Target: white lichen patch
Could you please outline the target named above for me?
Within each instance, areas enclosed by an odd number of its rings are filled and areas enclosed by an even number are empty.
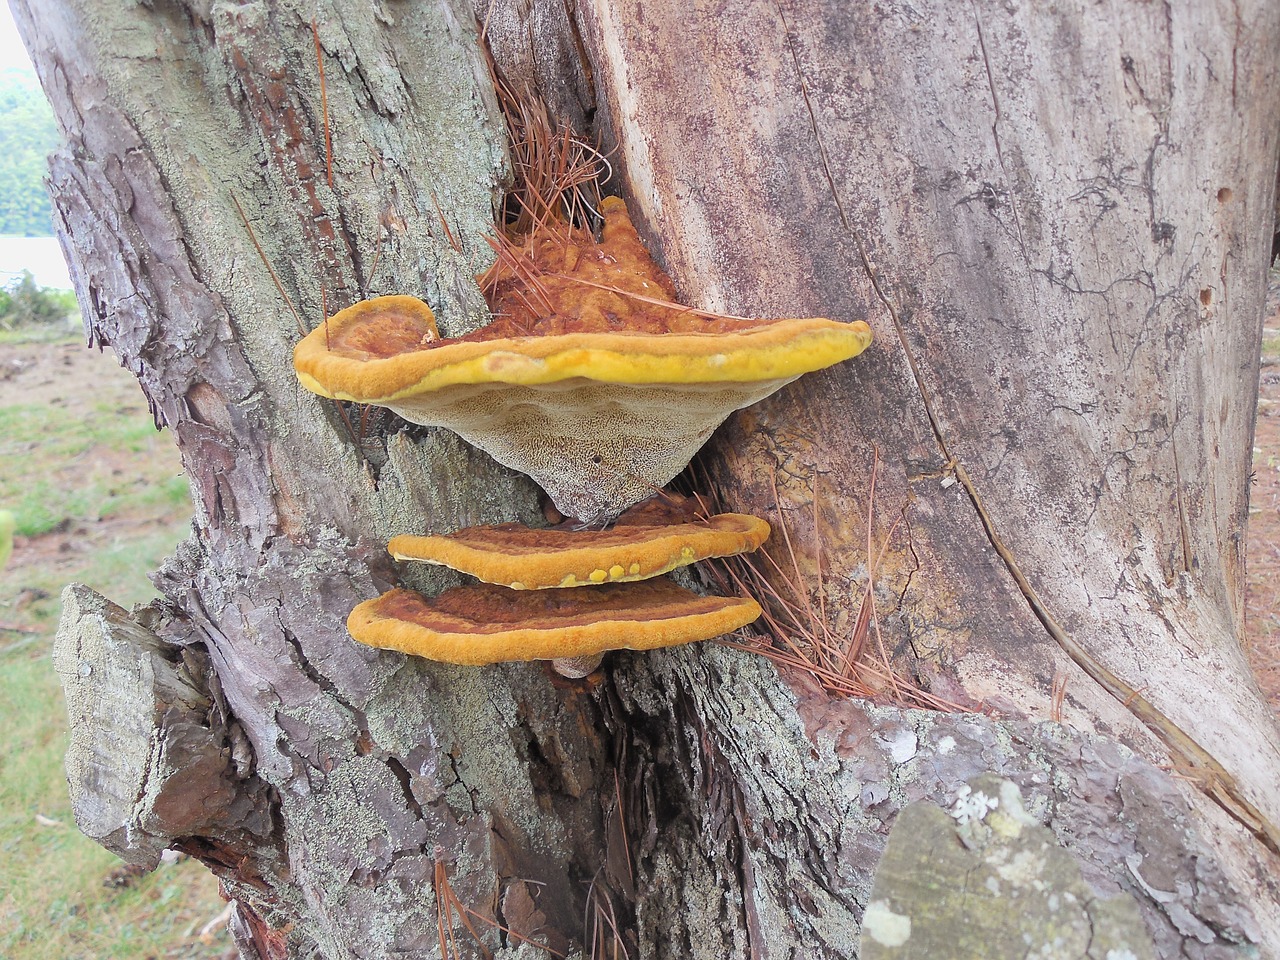
[[[999,793],[1000,809],[1005,816],[1023,826],[1031,826],[1039,824],[1039,820],[1028,811],[1025,805],[1019,787],[1011,781],[1004,781],[1001,785]]]
[[[917,755],[919,748],[919,740],[914,731],[903,727],[897,727],[877,734],[876,738],[888,753],[889,758],[893,764],[900,765],[909,761]]]
[[[874,900],[868,905],[863,918],[862,932],[864,937],[868,937],[887,947],[897,947],[905,943],[911,935],[911,917],[896,913],[891,909],[888,900]]]
[[[939,740],[936,747],[937,753],[941,756],[949,756],[956,748],[957,744],[955,739],[951,735],[946,735]]]
[[[980,791],[976,792],[967,784],[963,784],[958,788],[956,799],[952,805],[951,816],[962,826],[976,821],[980,822],[984,820],[988,813],[996,809],[999,805],[999,799],[987,795]]]

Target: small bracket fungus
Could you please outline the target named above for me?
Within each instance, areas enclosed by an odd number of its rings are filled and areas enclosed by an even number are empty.
[[[482,584],[451,588],[432,599],[400,588],[358,605],[347,619],[352,637],[369,645],[463,665],[481,665],[499,662],[585,657],[616,649],[646,650],[716,637],[754,621],[762,612],[757,602],[744,598],[701,597],[664,578],[631,584],[609,584],[568,590],[512,591],[504,587]]]
[[[708,639],[753,622],[762,612],[754,601],[742,598],[700,597],[665,579],[652,579],[672,569],[702,559],[756,550],[769,535],[769,524],[757,518],[733,513],[698,519],[695,501],[667,493],[629,509],[610,530],[590,530],[568,522],[544,530],[513,523],[467,529],[448,536],[399,536],[387,545],[394,557],[447,565],[488,583],[448,590],[432,601],[403,589],[357,606],[347,622],[352,636],[364,643],[455,663],[476,664],[508,660],[550,659],[561,676],[584,677],[597,667],[604,651],[621,648],[646,649]]]
[[[504,585],[516,590],[575,587],[584,585],[645,580],[706,558],[730,556],[755,550],[767,539],[770,529],[767,521],[743,514],[720,514],[701,521],[665,522],[659,517],[647,517],[645,523],[621,521],[608,530],[582,529],[568,522],[549,529],[537,529],[514,523],[468,528],[443,536],[397,536],[388,543],[388,549],[397,560],[414,560],[448,566],[488,583]]]
[[[406,297],[379,298],[339,312],[297,344],[293,360],[302,385],[321,396],[386,406],[412,422],[449,428],[502,463],[534,478],[564,515],[595,525],[606,522],[672,480],[730,412],[761,400],[799,376],[858,355],[872,340],[865,322],[842,323],[823,318],[744,320],[710,315],[673,303],[673,286],[645,251],[620,199],[607,197],[600,206],[605,223],[599,242],[586,230],[559,223],[538,228],[515,253],[507,251],[485,280],[495,321],[462,338],[435,339],[435,322],[428,305],[406,306]]]

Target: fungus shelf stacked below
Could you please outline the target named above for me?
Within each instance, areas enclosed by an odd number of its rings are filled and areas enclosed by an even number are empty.
[[[766,521],[740,514],[722,514],[702,520],[691,515],[692,502],[668,494],[629,510],[608,530],[579,529],[569,522],[546,530],[515,524],[469,528],[447,536],[400,536],[388,545],[396,559],[443,564],[486,582],[450,589],[431,600],[408,590],[395,590],[355,607],[347,623],[351,634],[361,642],[443,661],[470,665],[540,659],[579,661],[575,673],[590,672],[605,651],[620,649],[645,650],[715,637],[751,623],[760,615],[760,606],[751,599],[699,596],[661,575],[698,560],[749,552],[759,547],[770,534]]]

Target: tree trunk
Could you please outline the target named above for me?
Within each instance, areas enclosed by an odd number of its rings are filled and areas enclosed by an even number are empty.
[[[738,4],[729,12],[605,0],[589,4],[478,3],[498,65],[537,86],[559,116],[606,144],[634,214],[690,303],[739,315],[865,317],[878,335],[871,351],[733,417],[702,463],[721,500],[786,532],[770,551],[835,637],[850,634],[873,567],[877,623],[895,669],[975,712],[942,713],[839,697],[757,655],[714,644],[607,660],[603,678],[568,684],[537,664],[458,669],[356,646],[343,628],[348,609],[398,580],[434,592],[447,576],[393,568],[383,548],[392,534],[539,516],[537,489],[443,431],[355,422],[298,388],[288,360],[300,330],[359,298],[396,291],[424,296],[452,335],[483,322],[476,285],[505,174],[505,138],[471,10],[458,3],[42,3],[14,0],[15,12],[69,142],[51,160],[51,191],[92,343],[112,345],[182,450],[197,510],[191,537],[155,576],[164,601],[130,615],[79,587],[69,593],[57,653],[74,721],[70,778],[81,826],[124,857],[148,863],[168,844],[200,855],[238,903],[233,926],[244,957],[418,957],[476,948],[458,913],[490,947],[533,957],[524,936],[564,953],[616,935],[632,957],[850,957],[891,954],[901,915],[927,926],[894,879],[936,869],[935,889],[964,885],[942,858],[902,856],[871,886],[896,815],[911,803],[949,808],[967,850],[974,796],[1043,822],[1081,874],[1060,889],[1137,906],[1081,921],[1100,945],[1115,927],[1134,956],[1280,956],[1280,737],[1240,654],[1245,519],[1265,266],[1278,150],[1280,10],[1264,3],[1145,6]]]

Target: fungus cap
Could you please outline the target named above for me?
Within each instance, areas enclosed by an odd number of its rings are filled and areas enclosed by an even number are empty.
[[[411,422],[449,428],[502,463],[534,478],[564,514],[591,523],[606,521],[671,481],[730,413],[764,398],[799,376],[858,355],[872,341],[865,322],[842,323],[822,318],[743,320],[707,316],[670,302],[671,283],[646,254],[620,200],[608,197],[601,207],[606,226],[598,244],[587,232],[561,226],[558,233],[528,239],[530,263],[542,274],[521,287],[519,270],[492,280],[491,306],[500,313],[494,323],[462,338],[434,340],[435,324],[428,306],[381,311],[362,303],[341,311],[298,343],[293,359],[301,384],[324,397],[387,406]]]
[[[700,597],[665,578],[630,584],[609,584],[578,589],[514,592],[502,587],[484,584],[452,588],[431,599],[410,590],[396,589],[356,606],[347,620],[348,630],[357,641],[434,660],[466,665],[590,656],[614,649],[645,650],[710,639],[751,623],[762,613],[758,603],[746,598]]]
[[[398,536],[391,539],[387,548],[397,560],[413,560],[448,566],[484,581],[518,590],[584,586],[591,584],[645,580],[706,558],[730,556],[755,550],[769,537],[769,523],[752,515],[719,514],[708,519],[659,525],[621,523],[607,530],[580,529],[569,523],[543,530],[515,523],[467,528],[445,536]]]
[[[341,312],[343,336],[341,348],[343,355],[357,361],[392,355],[406,355],[423,349],[439,339],[434,313],[428,305],[416,297],[405,295],[386,295],[358,302]],[[328,339],[338,317],[333,317],[312,333],[327,351],[329,344]]]

